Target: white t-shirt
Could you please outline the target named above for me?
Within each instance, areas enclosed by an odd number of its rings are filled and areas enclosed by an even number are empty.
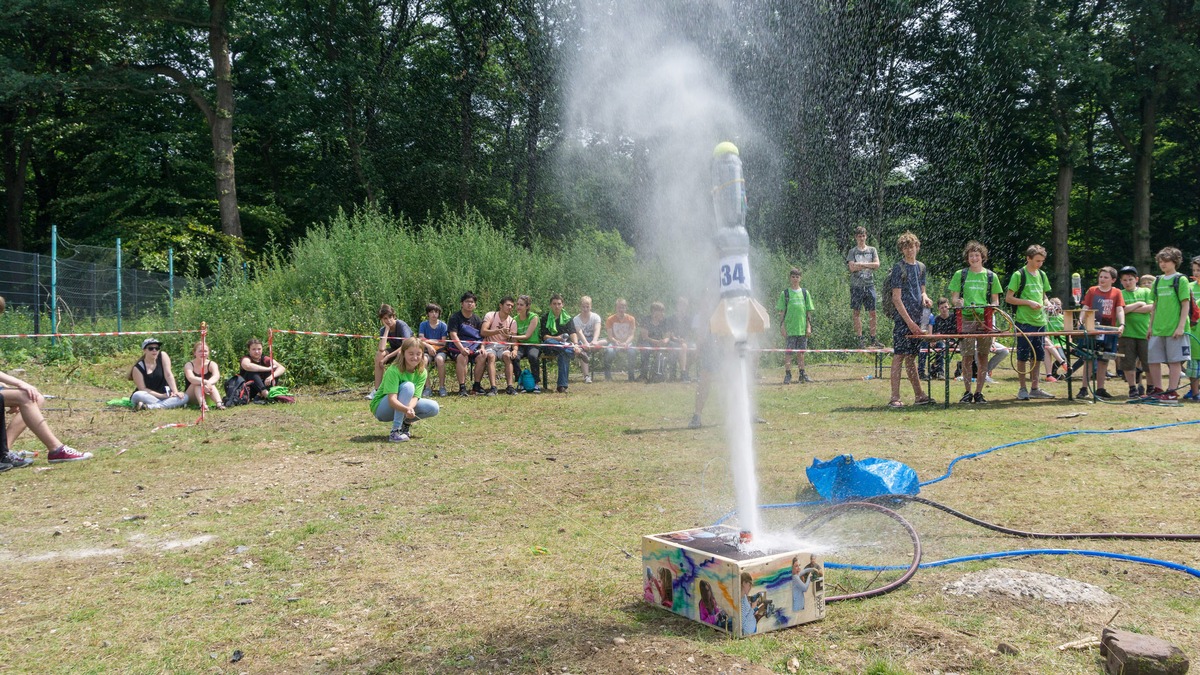
[[[601,323],[601,317],[595,312],[590,312],[588,317],[585,321],[582,314],[576,315],[572,320],[574,328],[580,339],[580,343],[590,343]]]

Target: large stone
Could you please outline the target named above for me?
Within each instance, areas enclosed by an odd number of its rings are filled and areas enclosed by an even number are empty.
[[[1190,664],[1188,659],[1180,649],[1173,644],[1159,638],[1106,627],[1102,632],[1100,654],[1106,658],[1105,665],[1106,672],[1110,675],[1182,675],[1188,671]]]

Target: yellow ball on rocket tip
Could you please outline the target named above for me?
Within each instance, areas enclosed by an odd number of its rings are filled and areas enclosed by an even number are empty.
[[[727,154],[739,155],[739,151],[736,145],[729,141],[725,141],[717,144],[713,151],[713,157],[717,158]]]

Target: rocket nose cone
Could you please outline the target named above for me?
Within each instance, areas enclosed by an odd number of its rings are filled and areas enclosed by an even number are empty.
[[[739,151],[736,145],[728,141],[724,141],[715,146],[712,154],[715,159],[727,154],[740,155]]]

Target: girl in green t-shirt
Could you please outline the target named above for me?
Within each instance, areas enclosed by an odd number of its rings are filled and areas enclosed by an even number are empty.
[[[391,421],[393,425],[389,438],[389,442],[403,442],[410,440],[410,426],[415,421],[435,416],[439,413],[439,404],[432,400],[418,397],[418,392],[423,392],[427,376],[424,355],[425,348],[420,338],[409,337],[404,339],[399,350],[399,356],[385,370],[379,387],[371,401],[372,412],[379,421]]]

